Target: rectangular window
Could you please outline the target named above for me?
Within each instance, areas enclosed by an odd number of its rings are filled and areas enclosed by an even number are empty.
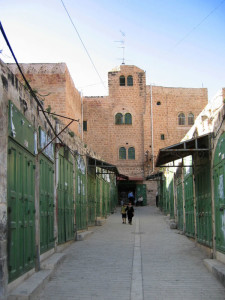
[[[165,140],[165,135],[163,134],[161,134],[161,140]]]
[[[87,121],[83,121],[83,131],[87,131]]]

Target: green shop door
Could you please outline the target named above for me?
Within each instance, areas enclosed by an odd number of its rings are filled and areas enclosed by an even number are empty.
[[[74,210],[73,187],[73,165],[71,161],[72,159],[68,153],[64,149],[60,149],[59,156],[59,170],[58,195],[58,240],[59,244],[66,242],[74,238]],[[67,155],[68,159],[65,157]]]
[[[82,157],[78,156],[76,163],[76,193],[75,198],[76,202],[76,226],[77,230],[82,230],[87,228],[87,211],[86,190],[86,169],[84,161]]]
[[[8,260],[9,282],[17,278],[21,275],[34,267],[35,249],[35,212],[34,195],[35,183],[35,165],[34,156],[10,139],[9,138],[8,149],[8,193],[7,197],[8,205]]]
[[[88,194],[87,192],[88,200],[87,198],[88,204],[88,225],[91,226],[95,225],[96,213],[95,208],[96,210],[96,204],[95,206],[96,199],[95,201],[96,195],[96,177],[88,173],[88,181],[87,186]]]
[[[184,188],[185,206],[185,212],[186,230],[186,235],[194,238],[195,234],[194,207],[193,187],[193,179],[192,174],[189,175],[184,177]]]
[[[183,210],[183,196],[182,185],[182,181],[179,181],[177,184],[177,211],[178,225],[178,229],[183,231],[184,227]]]
[[[50,249],[54,247],[54,196],[53,198],[54,192],[54,166],[52,162],[47,159],[44,155],[40,155],[40,197],[39,195],[40,203],[40,208],[39,206],[40,212],[40,252],[43,253]]]
[[[195,169],[195,178],[196,200],[196,216],[197,234],[197,238],[198,242],[207,246],[212,246],[212,208],[211,193],[210,170],[210,164],[209,160],[200,163],[202,166]]]
[[[225,133],[223,133],[219,139],[217,145],[214,157],[214,166],[213,170],[214,186],[214,196],[215,216],[215,220],[216,242],[216,249],[221,252],[225,253],[225,177]]]
[[[143,205],[146,205],[147,203],[146,188],[146,184],[140,184],[136,185],[136,195],[137,201],[139,197],[142,197],[143,199]]]

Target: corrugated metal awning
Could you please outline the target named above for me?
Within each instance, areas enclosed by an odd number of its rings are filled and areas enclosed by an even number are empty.
[[[204,135],[188,140],[182,142],[178,144],[175,144],[165,148],[159,150],[156,161],[155,166],[158,167],[165,165],[165,164],[193,154],[197,152],[209,152],[211,149],[211,141],[212,133],[211,133]]]
[[[88,166],[93,167],[97,167],[101,168],[108,171],[107,172],[106,174],[115,173],[119,178],[128,179],[128,176],[119,173],[119,172],[116,166],[101,160],[95,158],[88,155],[87,154],[88,162]]]
[[[163,172],[159,172],[152,174],[146,177],[146,180],[155,181],[160,180],[162,178]]]

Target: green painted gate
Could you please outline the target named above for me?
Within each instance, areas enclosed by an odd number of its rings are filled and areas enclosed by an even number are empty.
[[[214,157],[214,166],[213,170],[214,186],[214,197],[215,217],[215,221],[216,249],[221,252],[225,253],[225,177],[225,133],[223,133],[220,137],[218,141]]]
[[[34,180],[35,164],[34,157],[21,147],[9,139],[8,150],[8,219],[8,259],[9,281],[11,281],[17,278],[24,273],[34,267],[35,249],[35,216],[34,193]]]
[[[178,225],[177,223],[178,229],[183,231],[184,230],[184,226],[183,209],[183,194],[182,181],[180,180],[178,180],[177,185],[177,211]]]
[[[76,162],[76,194],[75,198],[76,202],[76,226],[77,230],[82,230],[87,228],[87,211],[86,190],[86,169],[84,161],[82,157],[78,155]]]
[[[40,186],[39,199],[40,199],[39,203],[40,207],[39,206],[40,212],[40,252],[43,253],[48,250],[54,247],[54,166],[52,162],[47,159],[44,155],[40,155]]]
[[[143,205],[146,205],[147,203],[146,187],[146,184],[138,184],[136,187],[136,198],[138,199],[139,197],[143,197]]]
[[[65,148],[61,148],[59,152],[59,164],[58,168],[59,172],[58,181],[58,188],[57,192],[58,200],[58,207],[57,211],[58,221],[58,240],[59,244],[60,244],[73,239],[74,237],[74,209],[73,186],[73,168],[72,157],[69,151]]]
[[[96,206],[95,204],[96,200],[96,181],[95,172],[95,168],[90,168],[89,166],[88,173],[87,180],[88,178],[87,188],[87,194],[88,212],[88,225],[91,226],[95,225],[96,215],[96,210],[95,212]]]
[[[200,162],[201,166],[195,169],[195,179],[196,201],[196,218],[197,234],[197,238],[198,242],[211,247],[212,245],[212,211],[211,192],[210,169],[210,163],[208,159],[204,159],[206,160]]]
[[[187,171],[185,171],[184,180],[184,186],[185,214],[185,223],[186,227],[185,232],[187,236],[194,237],[195,235],[195,225],[194,210],[194,206],[193,187],[193,183],[192,168],[183,168]]]
[[[7,184],[8,226],[8,261],[9,283],[34,267],[35,251],[35,201],[34,197],[35,191],[35,160],[33,155],[36,149],[34,136],[35,134],[34,130],[30,123],[26,120],[22,113],[9,101],[9,124],[8,157],[7,180]]]
[[[173,217],[174,219],[174,184],[173,177],[172,177],[170,182],[169,185],[168,190],[169,188],[169,210],[171,220]]]
[[[45,147],[52,139],[39,127],[39,151],[43,151],[42,152],[39,157],[39,197],[40,233],[40,252],[41,254],[54,247],[54,148],[52,143]]]
[[[96,176],[96,217],[101,217],[101,202],[102,204],[101,197],[101,181],[99,177],[99,176],[100,175]]]

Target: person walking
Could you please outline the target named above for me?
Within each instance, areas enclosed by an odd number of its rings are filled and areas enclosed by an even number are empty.
[[[129,202],[128,207],[127,205],[126,209],[128,220],[128,222],[131,226],[132,224],[132,219],[134,215],[134,209],[131,202]]]
[[[124,203],[123,206],[121,208],[122,220],[123,222],[121,223],[126,224],[126,206]]]
[[[128,201],[132,203],[133,206],[134,203],[134,195],[132,191],[129,191],[128,196]]]

